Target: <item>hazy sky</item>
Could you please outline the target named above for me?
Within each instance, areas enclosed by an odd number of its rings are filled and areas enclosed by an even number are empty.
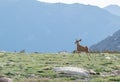
[[[68,3],[79,3],[86,4],[95,5],[100,7],[104,7],[111,4],[116,4],[120,6],[120,0],[39,0],[37,1],[41,1],[53,3],[59,2]]]

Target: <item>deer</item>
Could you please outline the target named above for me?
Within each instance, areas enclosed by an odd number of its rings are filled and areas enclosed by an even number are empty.
[[[77,49],[78,53],[83,52],[84,52],[88,53],[89,51],[88,52],[88,47],[86,46],[82,46],[78,43],[83,40],[81,40],[80,38],[80,40],[76,40],[75,44],[77,45]]]
[[[81,38],[80,40],[76,40],[75,43],[77,45],[77,49],[74,51],[72,52],[77,53],[85,52],[88,56],[89,61],[90,60],[89,56],[91,55],[88,55],[89,51],[88,47],[86,46],[79,45],[81,44],[79,42],[83,40]]]

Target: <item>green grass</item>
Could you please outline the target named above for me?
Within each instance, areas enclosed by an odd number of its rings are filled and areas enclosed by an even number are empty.
[[[70,66],[83,68],[88,69],[92,69],[98,73],[107,72],[109,72],[113,70],[119,70],[120,68],[120,54],[116,54],[98,53],[91,53],[90,56],[91,54],[90,61],[85,53],[81,53],[79,57],[79,54],[43,54],[28,53],[30,54],[22,53],[2,53],[1,51],[0,56],[0,75],[4,75],[4,76],[12,78],[14,81],[15,82],[73,82],[79,77],[64,77],[60,76],[55,72],[51,69],[53,69],[53,67]],[[106,77],[90,76],[91,82],[120,82],[120,76],[112,77]],[[113,58],[109,60],[104,58],[107,56]]]

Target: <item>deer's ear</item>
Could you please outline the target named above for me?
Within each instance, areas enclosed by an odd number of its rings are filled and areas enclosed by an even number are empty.
[[[78,40],[81,41],[82,41],[82,39]]]

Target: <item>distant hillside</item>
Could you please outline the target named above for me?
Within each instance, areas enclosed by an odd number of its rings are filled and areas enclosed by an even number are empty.
[[[120,6],[116,5],[110,5],[104,8],[104,9],[115,15],[120,16]]]
[[[118,31],[113,34],[113,35],[108,37],[100,42],[90,47],[92,48],[89,48],[93,51],[98,51],[102,52],[107,50],[110,51],[116,51],[120,52],[120,30],[118,30]]]
[[[39,2],[35,0],[0,0],[0,50],[14,51],[14,50],[18,51],[24,49],[28,51],[52,52],[61,51],[63,50],[72,51],[76,48],[74,43],[75,39],[77,39],[82,38],[83,40],[81,44],[89,46],[96,43],[115,31],[119,29],[120,25],[120,17],[114,15],[105,10],[95,6],[84,5],[80,4],[71,4],[55,3],[57,4]]]

